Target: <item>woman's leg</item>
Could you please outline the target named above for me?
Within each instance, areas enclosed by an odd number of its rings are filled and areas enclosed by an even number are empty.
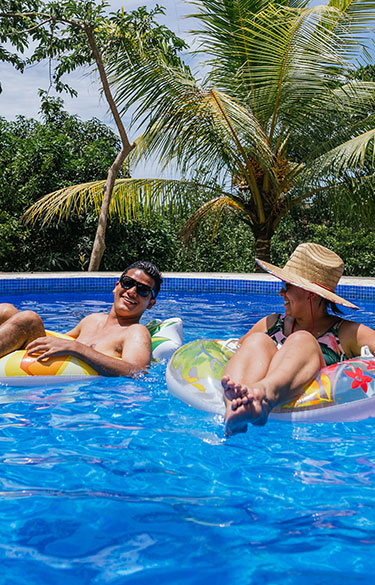
[[[256,333],[246,338],[234,355],[229,361],[226,366],[223,373],[222,384],[224,392],[224,398],[226,405],[226,410],[225,419],[227,420],[233,410],[242,404],[242,399],[245,399],[247,404],[248,386],[251,387],[256,383],[264,378],[267,374],[271,363],[278,351],[274,342],[269,336],[264,333]],[[245,432],[248,424],[244,423],[241,430],[239,427],[236,432]]]
[[[224,390],[224,395],[227,400],[232,400],[242,395],[247,386],[259,381],[265,377],[268,371],[271,362],[274,356],[278,353],[275,344],[271,338],[264,333],[256,333],[246,338],[233,356],[229,361],[224,369],[222,382]]]
[[[303,331],[298,331],[289,336],[280,350],[275,353],[269,364],[268,370],[264,377],[255,383],[247,383],[248,388],[244,396],[240,396],[231,402],[231,408],[226,411],[226,433],[231,434],[243,431],[245,425],[249,422],[256,424],[266,424],[269,413],[274,406],[287,402],[300,393],[304,386],[314,378],[321,367],[325,365],[319,344],[309,332]]]
[[[23,348],[33,340],[46,335],[42,319],[34,311],[24,311],[20,312],[15,309],[15,312],[1,323],[0,328],[0,357],[5,355],[15,350]],[[12,313],[11,309],[12,305],[3,311],[3,316],[7,311]]]

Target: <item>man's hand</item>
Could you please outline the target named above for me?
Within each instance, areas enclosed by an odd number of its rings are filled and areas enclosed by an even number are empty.
[[[29,355],[35,357],[36,361],[42,362],[50,357],[71,355],[82,360],[97,371],[100,375],[107,376],[133,376],[142,371],[146,370],[150,362],[152,347],[150,334],[144,325],[134,324],[126,329],[127,337],[123,340],[122,357],[114,357],[103,353],[90,346],[83,343],[76,339],[67,339],[49,336],[37,338],[27,345],[26,350]]]
[[[31,355],[39,354],[35,361],[41,361],[52,356],[61,356],[71,354],[73,353],[72,340],[48,336],[38,338],[29,343],[26,348],[27,353]]]

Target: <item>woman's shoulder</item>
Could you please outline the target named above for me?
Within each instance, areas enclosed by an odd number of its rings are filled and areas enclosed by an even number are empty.
[[[336,327],[340,334],[341,335],[351,334],[356,331],[360,325],[360,323],[355,321],[353,321],[348,319],[338,318],[336,322],[332,326]]]
[[[268,329],[279,323],[281,324],[279,325],[283,325],[285,318],[285,316],[279,313],[272,313],[265,318],[266,320],[267,329]]]
[[[272,327],[279,321],[282,325],[284,320],[284,316],[279,313],[273,313],[264,317],[257,322],[253,327],[257,329],[256,330],[265,332],[266,331]]]

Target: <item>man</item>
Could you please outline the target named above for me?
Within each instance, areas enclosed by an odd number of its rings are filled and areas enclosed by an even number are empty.
[[[146,261],[137,261],[126,268],[114,288],[114,302],[109,313],[94,313],[86,317],[67,334],[75,339],[68,339],[46,336],[42,319],[33,311],[19,311],[11,304],[0,304],[0,357],[18,349],[25,349],[39,361],[52,356],[72,355],[81,359],[94,368],[102,376],[131,376],[147,368],[150,362],[152,349],[150,332],[139,321],[144,311],[153,307],[162,282],[162,277],[156,266]]]

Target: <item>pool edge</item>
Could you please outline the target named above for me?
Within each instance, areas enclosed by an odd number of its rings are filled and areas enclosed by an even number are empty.
[[[45,292],[105,292],[114,285],[120,273],[112,272],[68,272],[0,273],[0,294],[28,294]],[[279,289],[279,280],[269,274],[253,273],[181,273],[163,272],[164,281],[161,293],[168,294],[178,292],[237,293],[275,294]],[[343,276],[337,288],[337,293],[349,299],[357,300],[375,300],[375,278]]]

